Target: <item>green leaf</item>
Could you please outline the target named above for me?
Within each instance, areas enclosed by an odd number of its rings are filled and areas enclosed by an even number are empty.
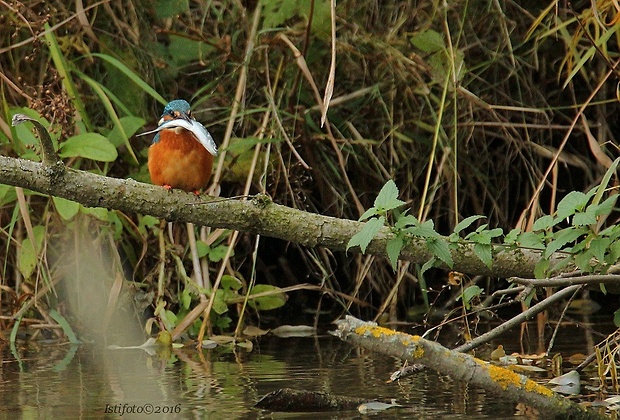
[[[418,220],[415,216],[411,215],[405,215],[397,218],[394,225],[394,228],[398,230],[406,228],[412,226],[416,226],[420,225]]]
[[[216,292],[212,309],[216,314],[221,315],[227,312],[228,311],[228,307],[224,297],[225,295],[225,291],[219,288]]]
[[[398,259],[403,246],[403,239],[399,237],[394,237],[388,241],[386,247],[386,251],[393,270],[396,270]]]
[[[588,196],[582,192],[576,191],[571,191],[559,202],[557,208],[556,217],[561,220],[564,220],[575,213],[577,211],[581,211],[586,205],[588,200]]]
[[[191,304],[192,298],[191,294],[191,290],[189,288],[185,288],[181,293],[180,302],[181,302],[181,306],[186,310],[188,310]]]
[[[106,162],[112,162],[117,158],[118,154],[116,149],[110,141],[100,134],[96,133],[86,133],[71,137],[64,142],[61,146],[59,155],[64,158],[67,157],[81,157],[94,160]]]
[[[243,282],[237,278],[233,276],[229,275],[223,275],[221,281],[221,287],[225,289],[236,291],[240,290],[243,286]]]
[[[523,232],[518,235],[517,240],[518,244],[523,247],[537,249],[544,249],[545,247],[543,242],[543,238],[541,234],[532,232]]]
[[[594,214],[597,216],[606,215],[610,214],[613,210],[616,202],[618,198],[618,194],[614,194],[601,203],[597,205],[592,205],[587,208],[594,207]]]
[[[127,116],[119,118],[120,126],[116,125],[112,128],[112,130],[108,133],[107,138],[116,148],[124,144],[125,144],[126,138],[132,136],[144,125],[146,121],[142,118],[133,116]],[[121,131],[121,127],[124,132],[123,134]]]
[[[160,224],[160,220],[152,216],[148,215],[144,215],[139,218],[138,230],[142,235],[146,235],[147,231],[147,228],[151,229],[156,226]]]
[[[459,233],[463,230],[467,228],[473,223],[478,220],[481,219],[485,218],[485,216],[479,215],[475,215],[466,218],[460,222],[455,226],[454,231],[455,233]]]
[[[412,36],[411,41],[412,45],[421,50],[427,53],[434,53],[441,50],[445,49],[445,43],[442,34],[436,31],[431,29],[427,29]]]
[[[473,299],[479,296],[483,293],[483,289],[476,285],[473,285],[466,288],[461,295],[457,297],[457,301],[462,299],[465,306],[468,311],[471,307],[471,303]]]
[[[596,189],[596,194],[591,203],[595,205],[599,204],[603,194],[608,185],[611,178],[616,171],[617,166],[620,162],[620,158],[616,158],[612,164],[608,169],[605,174],[600,184]]]
[[[446,264],[449,268],[453,268],[454,263],[452,257],[448,244],[445,240],[441,239],[430,239],[426,242],[426,246],[433,255]]]
[[[595,215],[596,210],[596,206],[589,206],[585,212],[580,212],[576,213],[573,217],[573,226],[586,226],[596,224],[597,220],[596,213]]]
[[[595,237],[590,241],[589,246],[590,251],[596,259],[600,262],[605,262],[605,255],[612,242],[610,238],[604,237]]]
[[[168,51],[177,66],[181,66],[196,61],[202,60],[206,53],[210,53],[216,49],[213,46],[203,42],[183,36],[171,35],[168,47]]]
[[[89,207],[81,206],[80,208],[82,212],[83,213],[92,216],[101,221],[105,222],[109,221],[109,210],[105,208],[99,207]]]
[[[18,252],[18,268],[25,279],[29,278],[32,274],[37,264],[38,254],[41,250],[43,240],[45,233],[45,226],[33,226],[33,233],[36,249],[29,237],[28,237],[23,240]]]
[[[434,224],[433,220],[429,219],[423,223],[418,226],[414,226],[404,229],[405,232],[412,235],[417,236],[428,239],[433,238],[438,238],[440,237],[439,233],[434,230]]]
[[[378,209],[379,212],[383,211],[383,212],[391,210],[406,204],[404,201],[398,199],[399,190],[393,180],[388,180],[384,185],[374,201],[374,207]]]
[[[508,245],[510,245],[515,244],[518,238],[519,234],[522,234],[521,230],[517,228],[514,228],[506,234],[504,238],[504,243]]]
[[[349,241],[346,249],[347,251],[351,248],[358,245],[364,254],[368,245],[381,229],[384,226],[385,218],[382,216],[378,218],[373,218],[367,221],[359,232],[354,235]]]
[[[115,67],[122,73],[132,82],[139,86],[143,91],[152,97],[160,103],[160,104],[165,105],[168,101],[147,83],[136,73],[125,64],[119,60],[111,56],[106,54],[96,53],[92,53],[91,56],[102,59]]]
[[[483,263],[490,269],[492,265],[492,248],[490,244],[476,243],[474,245],[474,252]]]
[[[574,228],[566,228],[554,233],[553,239],[547,246],[543,254],[544,257],[547,258],[554,253],[566,245],[566,244],[571,243],[587,232],[585,229]]]
[[[60,325],[68,339],[71,344],[79,344],[81,343],[77,338],[70,325],[64,317],[59,313],[53,309],[48,312],[50,316]]]
[[[614,316],[613,320],[614,324],[617,328],[620,328],[620,308],[614,312]]]
[[[357,220],[362,221],[363,221],[369,218],[378,215],[377,210],[375,207],[371,207],[363,213],[361,217]]]
[[[433,257],[432,256],[429,260],[424,263],[420,269],[420,273],[419,275],[421,276],[429,269],[435,266],[435,264],[439,261],[437,258]]]
[[[189,0],[157,0],[155,3],[155,8],[154,8],[157,18],[162,19],[174,17],[185,12],[189,11]]]
[[[267,293],[271,292],[272,294],[256,298],[250,298],[247,303],[252,307],[259,310],[270,310],[283,307],[287,300],[287,296],[283,293],[279,287],[263,284],[257,284],[250,291],[250,295],[255,295],[261,293]]]
[[[547,277],[547,273],[549,269],[550,265],[550,261],[547,259],[540,259],[536,264],[534,268],[534,275],[536,279],[541,279]]]
[[[70,220],[78,213],[80,208],[80,204],[76,202],[62,198],[58,197],[52,196],[52,200],[57,211],[61,218],[65,220]]]
[[[215,247],[211,247],[209,252],[208,253],[209,260],[213,262],[218,262],[222,260],[226,255],[228,251],[229,246],[225,245],[219,245]],[[234,249],[230,251],[230,256],[234,256]]]
[[[545,230],[550,228],[554,226],[554,217],[550,215],[546,215],[537,219],[534,223],[532,227],[532,230],[536,231],[541,230]]]
[[[317,0],[313,2],[306,0],[260,0],[264,7],[263,14],[263,29],[268,29],[275,28],[284,24],[290,19],[301,18],[307,20],[311,13],[313,14],[312,25],[312,29],[313,33],[325,37],[329,35],[330,15],[330,2],[326,0]],[[311,10],[311,3],[314,3],[314,10]]]

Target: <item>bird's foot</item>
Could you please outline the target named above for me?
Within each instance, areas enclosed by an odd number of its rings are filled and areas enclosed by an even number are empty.
[[[164,184],[163,187],[164,188],[168,191],[171,192],[172,190],[172,186],[167,184]]]

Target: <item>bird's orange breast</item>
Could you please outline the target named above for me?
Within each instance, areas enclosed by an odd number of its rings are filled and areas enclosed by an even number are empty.
[[[158,185],[181,189],[187,191],[197,191],[206,187],[210,179],[214,157],[195,139],[192,133],[184,129],[180,128],[175,130],[161,130],[159,140],[151,145],[148,152],[148,167],[152,183]]]

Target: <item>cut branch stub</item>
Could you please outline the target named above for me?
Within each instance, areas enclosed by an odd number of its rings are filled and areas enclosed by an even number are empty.
[[[42,161],[44,165],[54,169],[55,172],[60,170],[65,167],[54,149],[53,143],[48,131],[40,122],[23,114],[17,113],[12,117],[12,125],[16,126],[28,121],[32,123],[37,131],[41,142],[43,154]]]

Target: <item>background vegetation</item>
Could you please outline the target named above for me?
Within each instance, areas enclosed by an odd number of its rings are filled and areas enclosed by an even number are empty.
[[[67,165],[116,177],[129,177],[148,182],[146,154],[150,138],[134,135],[154,126],[167,99],[185,98],[222,148],[214,178],[225,198],[264,191],[278,203],[336,217],[359,219],[388,179],[393,179],[412,214],[421,220],[433,219],[436,231],[448,235],[462,219],[479,213],[491,227],[530,229],[536,217],[552,213],[560,199],[571,190],[586,191],[597,185],[617,154],[615,135],[618,129],[617,87],[618,15],[614,1],[573,2],[500,2],[495,0],[382,2],[374,0],[340,0],[337,6],[335,84],[326,124],[321,126],[320,101],[328,79],[331,61],[330,2],[326,0],[194,1],[104,2],[16,2],[0,4],[0,138],[3,154],[38,160],[38,142],[27,126],[9,127],[12,114],[19,111],[45,120]],[[400,262],[394,271],[388,260],[306,248],[276,240],[200,228],[197,255],[191,256],[183,227],[177,225],[169,236],[167,228],[152,217],[84,207],[9,187],[0,187],[0,243],[2,328],[13,327],[15,314],[49,321],[49,308],[63,309],[69,304],[55,285],[65,278],[76,278],[81,285],[73,303],[104,314],[111,304],[107,299],[96,311],[89,294],[122,297],[109,291],[120,271],[132,289],[131,304],[141,312],[158,315],[159,328],[173,328],[218,278],[222,279],[221,298],[212,319],[214,327],[229,329],[240,308],[234,304],[255,284],[284,287],[310,283],[338,293],[323,296],[314,291],[294,291],[280,311],[259,313],[263,325],[280,324],[299,314],[315,321],[326,309],[329,321],[346,310],[371,318],[387,312],[392,320],[405,320],[418,306],[425,312],[431,303],[452,305],[463,290],[449,287],[445,273],[422,277],[419,267]],[[279,289],[266,289],[275,300],[261,303],[263,309],[284,304]],[[207,282],[203,290],[188,278],[200,267]],[[78,280],[85,277],[102,279],[87,288]]]

